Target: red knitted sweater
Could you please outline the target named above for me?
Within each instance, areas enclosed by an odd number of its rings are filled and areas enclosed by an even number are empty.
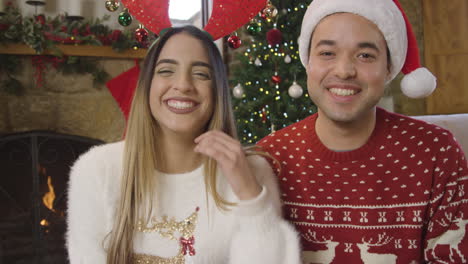
[[[377,124],[367,143],[359,149],[346,152],[334,152],[324,146],[315,133],[316,114],[265,137],[258,144],[277,159],[282,165],[279,180],[284,202],[285,217],[291,221],[301,233],[305,263],[420,263],[425,261],[437,263],[464,263],[468,261],[468,238],[466,234],[468,221],[468,167],[464,154],[450,132],[442,128],[377,108]]]

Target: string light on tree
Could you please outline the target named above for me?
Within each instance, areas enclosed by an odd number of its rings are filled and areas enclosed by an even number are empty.
[[[287,64],[291,63],[292,60],[290,55],[288,54],[287,54],[284,59],[284,62]]]

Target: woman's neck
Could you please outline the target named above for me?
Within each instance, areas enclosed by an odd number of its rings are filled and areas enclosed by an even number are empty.
[[[203,158],[201,154],[195,152],[194,149],[195,145],[193,136],[188,136],[164,133],[159,133],[157,143],[160,160],[158,161],[157,170],[166,173],[182,173],[191,171],[197,168],[202,164]]]

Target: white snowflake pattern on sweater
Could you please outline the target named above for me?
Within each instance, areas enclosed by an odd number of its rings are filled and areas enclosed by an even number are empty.
[[[468,221],[468,197],[466,193],[468,180],[467,160],[450,132],[439,127],[377,108],[377,125],[368,142],[359,149],[347,152],[335,152],[328,149],[321,143],[315,132],[316,114],[270,135],[261,140],[259,144],[282,164],[279,177],[283,199],[285,203],[284,214],[302,234],[305,260],[315,263],[405,263],[442,260],[448,263],[464,263],[468,257],[468,238],[465,234]]]

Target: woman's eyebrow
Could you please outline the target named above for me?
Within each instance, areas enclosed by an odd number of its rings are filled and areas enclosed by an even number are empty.
[[[157,65],[165,63],[173,64],[177,64],[179,63],[175,60],[171,59],[162,59],[160,60],[159,60],[155,66],[159,66]]]

